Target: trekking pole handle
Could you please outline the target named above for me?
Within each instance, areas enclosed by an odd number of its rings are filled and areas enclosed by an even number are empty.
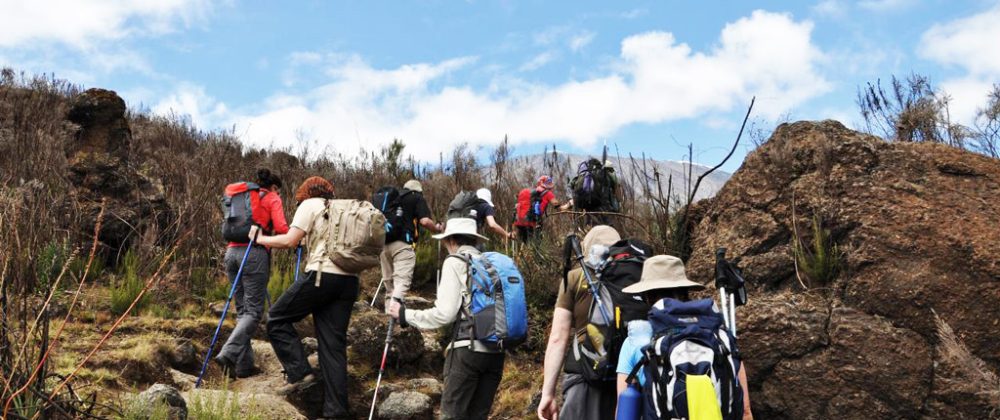
[[[580,265],[582,271],[587,279],[590,290],[604,320],[606,325],[612,325],[611,320],[611,316],[607,313],[607,309],[604,304],[599,292],[596,287],[596,283],[585,262],[581,245],[578,236],[574,234],[567,238],[570,242],[571,246],[576,258]]]

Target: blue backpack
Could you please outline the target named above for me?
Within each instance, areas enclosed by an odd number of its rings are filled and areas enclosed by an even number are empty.
[[[511,258],[498,252],[487,252],[477,256],[462,254],[452,255],[468,263],[469,278],[467,283],[469,300],[459,310],[467,315],[459,328],[470,329],[468,337],[479,341],[490,349],[507,350],[522,343],[527,339],[528,319],[524,279]]]
[[[739,379],[741,361],[735,339],[723,325],[723,319],[710,298],[687,302],[666,298],[656,303],[649,312],[649,320],[653,329],[653,336],[650,344],[643,349],[646,381],[643,388],[644,410],[643,419],[676,419],[719,418],[727,420],[741,419],[743,415],[743,394]]]

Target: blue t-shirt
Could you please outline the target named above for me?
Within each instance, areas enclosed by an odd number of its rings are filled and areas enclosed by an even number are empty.
[[[628,323],[628,336],[623,343],[619,356],[616,372],[620,374],[629,375],[632,370],[641,360],[643,356],[642,351],[643,347],[649,344],[652,337],[652,329],[650,323],[645,320],[635,320]],[[644,385],[645,379],[643,369],[637,373],[637,377],[641,385]]]

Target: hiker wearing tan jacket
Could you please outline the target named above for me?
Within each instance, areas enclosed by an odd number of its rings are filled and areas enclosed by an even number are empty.
[[[456,323],[460,325],[452,343],[448,346],[444,370],[444,385],[441,404],[441,419],[487,419],[502,377],[505,355],[503,351],[485,348],[480,342],[469,337],[470,328],[460,327],[468,322],[460,312],[469,297],[467,286],[468,276],[468,265],[460,258],[452,258],[455,254],[480,255],[476,245],[487,239],[478,234],[475,220],[464,218],[449,219],[445,232],[432,237],[441,240],[450,253],[442,265],[441,276],[434,307],[424,310],[407,310],[397,299],[391,303],[388,311],[391,316],[398,319],[402,328],[411,325],[421,329],[435,329]]]

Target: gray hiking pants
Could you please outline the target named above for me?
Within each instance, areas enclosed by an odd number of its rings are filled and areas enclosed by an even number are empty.
[[[614,419],[617,402],[616,384],[612,381],[598,384],[587,383],[580,374],[565,373],[563,384],[563,404],[560,411],[559,418],[569,420],[593,420]]]
[[[234,294],[234,298],[237,314],[235,327],[220,351],[219,355],[235,362],[235,374],[242,377],[252,375],[254,367],[254,357],[251,345],[251,340],[262,318],[270,269],[269,253],[264,247],[254,246],[248,256],[240,279]],[[229,247],[226,252],[224,259],[225,269],[231,283],[236,276],[247,247]]]

